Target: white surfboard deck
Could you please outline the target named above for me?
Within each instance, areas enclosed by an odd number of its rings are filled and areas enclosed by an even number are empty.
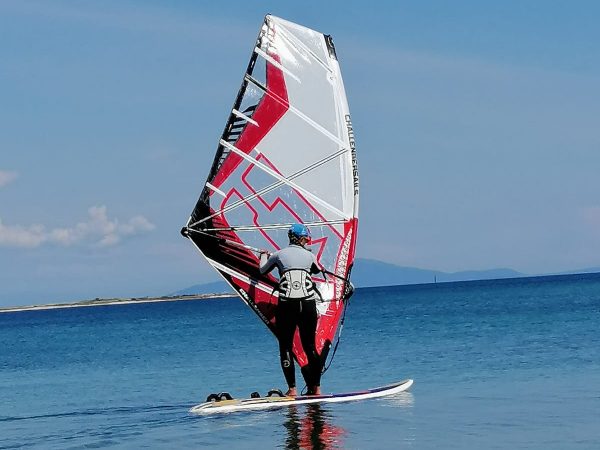
[[[189,412],[197,414],[205,414],[222,413],[246,410],[256,410],[280,407],[285,406],[318,403],[328,403],[345,402],[382,397],[392,395],[407,390],[413,383],[413,379],[408,379],[385,386],[366,390],[347,393],[335,394],[328,394],[317,396],[275,397],[266,397],[215,401],[202,403],[191,408]]]

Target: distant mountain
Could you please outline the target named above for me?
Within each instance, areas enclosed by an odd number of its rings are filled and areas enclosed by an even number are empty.
[[[465,271],[450,273],[439,271],[400,266],[376,260],[357,258],[354,267],[352,274],[353,283],[358,287],[365,287],[395,285],[416,284],[439,282],[464,281],[487,279],[510,278],[526,276],[519,272],[509,269],[504,268],[475,271]]]
[[[182,290],[169,294],[169,296],[178,296],[183,295],[202,294],[233,293],[233,291],[227,282],[223,281],[218,281],[207,283],[194,285]]]
[[[475,271],[465,271],[449,273],[439,271],[400,266],[376,260],[357,258],[352,273],[352,282],[357,287],[367,287],[430,283],[437,282],[466,281],[488,279],[512,278],[528,276],[514,270],[505,268]],[[225,281],[219,281],[210,283],[198,284],[187,288],[170,295],[182,295],[216,293],[226,293],[233,292],[230,286]]]

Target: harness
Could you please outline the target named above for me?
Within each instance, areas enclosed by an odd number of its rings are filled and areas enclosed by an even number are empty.
[[[297,301],[321,299],[322,297],[313,280],[310,273],[306,270],[302,269],[289,269],[283,273],[277,286],[275,287],[273,292],[279,291],[279,301]]]

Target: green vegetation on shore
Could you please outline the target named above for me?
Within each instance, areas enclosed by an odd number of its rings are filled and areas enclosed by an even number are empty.
[[[230,293],[220,294],[212,293],[210,294],[194,294],[171,296],[149,297],[115,298],[97,298],[89,300],[84,300],[76,302],[47,304],[43,305],[19,306],[0,308],[0,313],[5,312],[10,312],[36,310],[57,309],[63,308],[82,307],[113,305],[139,303],[164,302],[171,301],[194,300],[199,300],[216,298],[235,297],[235,294]]]

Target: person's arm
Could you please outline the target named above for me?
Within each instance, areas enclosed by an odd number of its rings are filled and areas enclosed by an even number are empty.
[[[270,254],[267,252],[261,252],[260,257],[259,270],[261,274],[265,274],[269,272],[276,266],[277,258],[276,253]]]

